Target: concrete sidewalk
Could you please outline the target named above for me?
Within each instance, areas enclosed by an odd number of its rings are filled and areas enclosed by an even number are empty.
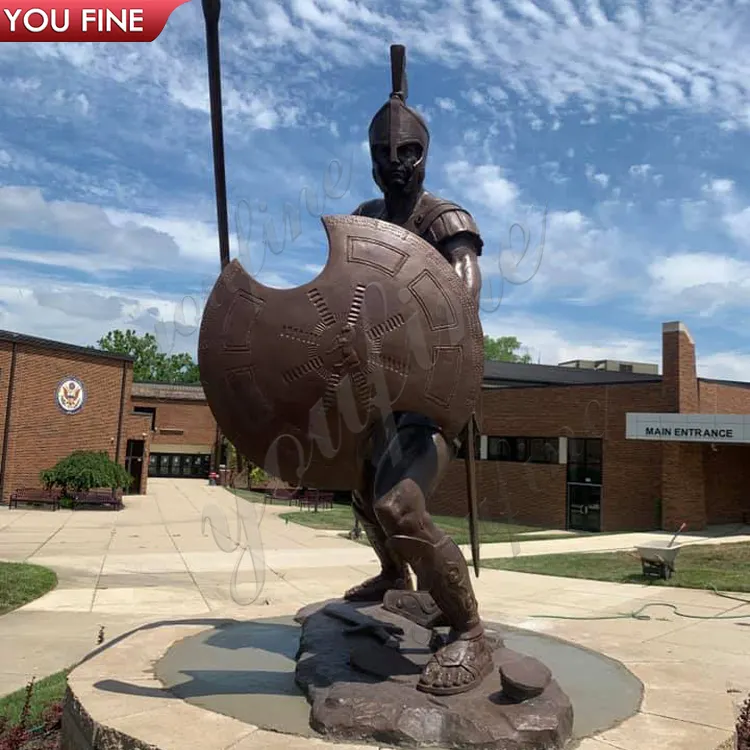
[[[106,640],[153,620],[224,617],[248,618],[292,613],[305,604],[334,596],[378,569],[372,549],[335,535],[284,522],[278,515],[289,508],[274,508],[239,500],[224,490],[192,480],[151,480],[148,497],[129,497],[122,512],[90,511],[0,510],[0,559],[34,562],[55,569],[60,581],[57,589],[22,608],[0,618],[0,694],[22,687],[33,674],[40,678],[72,664],[94,649],[101,626]],[[734,722],[731,688],[750,689],[750,626],[750,606],[708,592],[555,578],[484,569],[475,584],[484,618],[547,632],[602,652],[626,664],[647,686],[642,711],[620,727],[582,745],[585,750],[660,748],[713,749],[725,739]],[[636,543],[670,535],[640,534],[521,542],[521,554],[632,548]],[[654,619],[550,619],[541,616],[597,618],[632,612],[647,603],[674,603],[683,614],[715,619],[687,619],[662,606],[647,612]],[[484,558],[513,554],[512,544],[483,546]],[[237,508],[242,510],[247,538],[238,534]],[[745,620],[716,619],[745,614]]]

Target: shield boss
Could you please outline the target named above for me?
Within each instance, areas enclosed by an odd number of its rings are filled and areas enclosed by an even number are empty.
[[[292,289],[268,289],[250,276],[236,259],[229,263],[219,277],[206,304],[200,332],[198,358],[202,384],[210,407],[223,433],[244,457],[289,484],[325,489],[359,489],[363,458],[371,426],[392,412],[413,411],[429,417],[441,427],[449,440],[458,435],[473,411],[478,411],[484,361],[482,328],[473,303],[455,271],[431,245],[409,231],[380,220],[348,215],[322,217],[329,243],[328,263],[316,279]]]

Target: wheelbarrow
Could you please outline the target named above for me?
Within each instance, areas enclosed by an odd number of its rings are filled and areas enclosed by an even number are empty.
[[[649,545],[647,546],[637,546],[636,550],[641,559],[643,575],[648,578],[670,579],[675,570],[675,560],[681,547],[671,547],[667,545]]]
[[[675,540],[687,525],[683,523],[668,544],[652,544],[635,547],[641,560],[643,575],[648,578],[670,579],[675,570],[675,561],[680,549],[679,545],[674,547]]]

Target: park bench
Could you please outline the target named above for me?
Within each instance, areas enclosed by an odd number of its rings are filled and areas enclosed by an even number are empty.
[[[305,490],[300,497],[300,507],[304,509],[311,510],[328,509],[332,508],[334,493],[329,491],[309,490]]]
[[[124,507],[122,499],[122,495],[120,491],[104,490],[91,490],[91,491],[76,493],[73,500],[73,508],[76,509],[80,507],[109,507],[113,509],[120,510]]]
[[[296,491],[288,488],[278,488],[278,487],[264,493],[264,502],[272,504],[276,501],[282,502],[286,502],[290,505],[294,504],[297,500],[296,495]]]
[[[9,501],[9,509],[17,508],[19,503],[38,505],[50,505],[53,511],[60,508],[60,491],[36,488],[17,488],[11,495]]]

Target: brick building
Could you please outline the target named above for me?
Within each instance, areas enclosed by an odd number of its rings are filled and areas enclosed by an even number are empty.
[[[695,344],[682,323],[665,323],[662,334],[662,374],[487,362],[482,401],[482,434],[477,447],[480,517],[488,519],[510,519],[531,525],[598,531],[673,529],[685,520],[694,531],[710,524],[737,523],[750,520],[750,384],[697,378]],[[465,515],[465,480],[461,461],[454,461],[432,504],[432,512]]]
[[[75,450],[105,451],[128,470],[134,478],[131,494],[146,493],[148,476],[188,476],[204,478],[222,456],[217,453],[217,427],[200,387],[133,383],[133,359],[129,357],[0,330],[0,502],[6,503],[14,489],[40,486],[39,473]]]
[[[477,468],[481,517],[549,527],[604,531],[674,528],[685,520],[691,529],[750,520],[750,384],[697,378],[694,341],[681,323],[666,323],[662,332],[662,368],[627,363],[572,361],[559,366],[486,362]],[[133,492],[145,493],[148,476],[205,477],[226,458],[217,426],[200,387],[133,383],[131,358],[0,331],[0,485],[3,502],[17,486],[38,486],[38,473],[75,449],[106,450],[135,476]],[[463,461],[456,459],[431,502],[433,513],[466,515],[466,488]]]
[[[217,448],[221,443],[216,422],[206,402],[202,388],[197,386],[173,385],[146,383],[134,383],[132,391],[132,408],[134,413],[143,415],[150,420],[149,427],[151,436],[149,454],[145,463],[148,467],[148,476],[165,477],[208,477],[210,471],[216,464],[225,461],[224,452],[217,454]]]
[[[127,456],[137,453],[137,447],[148,442],[148,428],[144,418],[132,413],[128,406],[131,398],[133,363],[132,358],[9,332],[0,331],[0,498],[6,503],[11,492],[20,487],[40,487],[39,473],[75,450],[105,451],[114,459],[124,464]]]

